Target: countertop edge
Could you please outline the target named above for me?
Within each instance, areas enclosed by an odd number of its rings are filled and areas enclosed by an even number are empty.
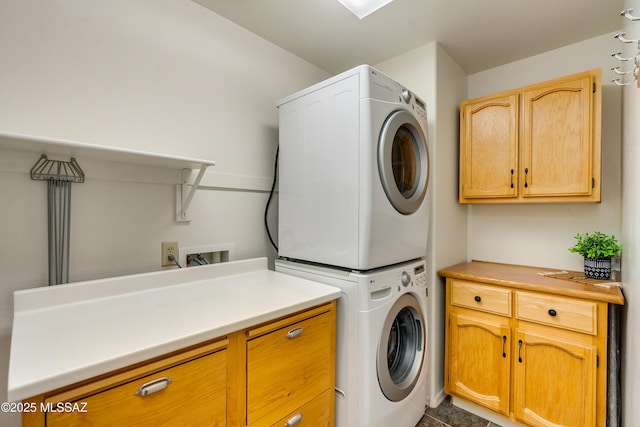
[[[438,270],[438,275],[442,277],[462,280],[479,281],[489,284],[526,290],[550,293],[561,296],[576,297],[609,303],[620,305],[624,305],[624,297],[620,286],[613,285],[606,287],[600,287],[596,285],[578,284],[568,281],[546,277],[537,274],[541,272],[557,271],[558,272],[565,271],[570,273],[571,271],[549,268],[501,263],[486,261],[473,260],[469,262],[464,262],[443,268]],[[529,280],[522,278],[524,272],[526,278],[529,274]],[[495,268],[492,273],[487,270]],[[498,272],[498,269],[504,270]]]

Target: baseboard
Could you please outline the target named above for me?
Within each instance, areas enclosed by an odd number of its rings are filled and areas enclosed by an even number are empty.
[[[432,396],[428,397],[427,402],[427,406],[431,408],[435,408],[439,406],[446,398],[447,396],[443,389],[442,388],[439,392]]]
[[[466,411],[477,415],[502,427],[522,427],[522,424],[519,424],[506,417],[500,415],[474,404],[457,397],[451,396],[451,401],[453,405]]]

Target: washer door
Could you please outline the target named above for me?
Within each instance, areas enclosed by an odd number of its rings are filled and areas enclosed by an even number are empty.
[[[425,342],[425,323],[418,300],[412,294],[404,294],[395,302],[387,316],[384,325],[377,355],[377,368],[379,384],[384,395],[391,401],[399,401],[407,397],[415,387],[422,368]]]
[[[378,143],[378,166],[381,182],[388,199],[396,210],[403,214],[411,214],[419,208],[426,194],[429,178],[429,159],[427,141],[426,137],[414,115],[406,110],[397,110],[388,117],[383,126]]]

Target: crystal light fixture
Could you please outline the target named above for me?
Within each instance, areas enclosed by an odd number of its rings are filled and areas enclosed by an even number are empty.
[[[337,0],[351,12],[360,19],[362,19],[372,13],[376,11],[392,1],[394,0]]]

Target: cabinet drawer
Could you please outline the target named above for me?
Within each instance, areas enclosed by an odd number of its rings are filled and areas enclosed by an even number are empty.
[[[507,316],[511,316],[511,290],[493,286],[484,285],[456,280],[451,280],[451,305]]]
[[[50,427],[97,426],[123,426],[127,425],[144,426],[164,426],[201,425],[226,426],[227,350],[221,350],[216,352],[178,365],[90,396],[81,398],[76,401],[86,403],[86,412],[51,412],[46,414],[46,425]],[[148,385],[146,391],[153,391],[146,395],[136,394],[144,385],[160,379],[155,385]],[[58,402],[55,395],[46,400],[54,405]],[[161,379],[170,379],[170,384]]]
[[[334,362],[333,357],[335,326],[335,313],[331,311],[281,328],[261,336],[252,339],[247,342],[247,423],[252,424],[260,420],[260,425],[269,425],[302,406],[309,400],[309,396],[316,396],[325,391],[333,388],[332,367]]]
[[[327,390],[306,404],[287,415],[272,425],[272,427],[327,427],[333,425],[332,399],[334,398],[334,394],[333,390]]]
[[[524,320],[576,331],[593,335],[597,335],[597,304],[594,302],[517,291],[516,294],[516,317],[521,320]]]

